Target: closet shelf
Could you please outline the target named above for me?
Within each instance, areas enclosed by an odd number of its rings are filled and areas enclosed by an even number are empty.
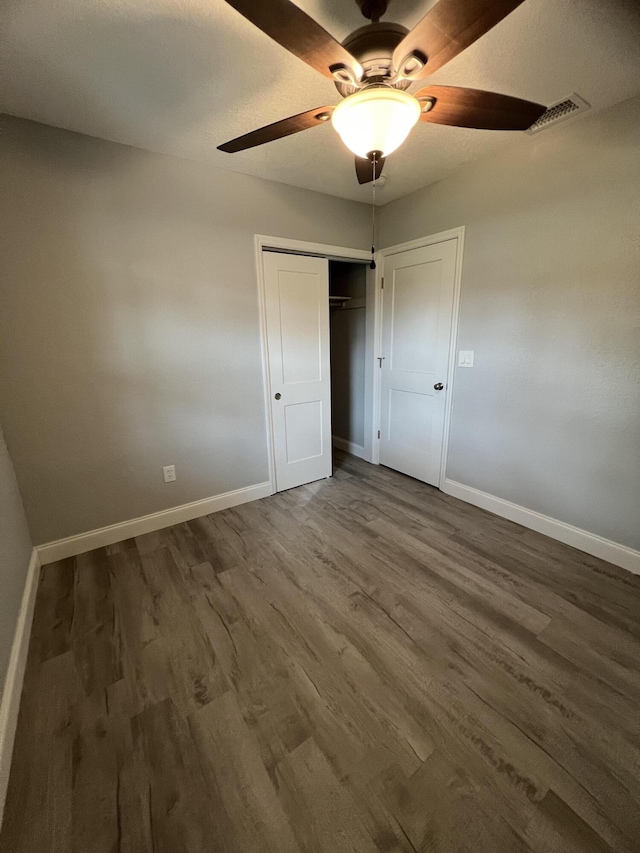
[[[365,298],[351,297],[330,297],[329,308],[343,311],[359,309],[364,309],[366,304]]]

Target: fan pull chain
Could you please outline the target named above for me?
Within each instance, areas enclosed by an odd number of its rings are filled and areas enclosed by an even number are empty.
[[[373,193],[372,216],[372,237],[371,256],[370,269],[375,270],[376,268],[376,264],[374,259],[375,251],[375,218],[376,186],[376,170],[377,156],[375,153],[372,158]]]

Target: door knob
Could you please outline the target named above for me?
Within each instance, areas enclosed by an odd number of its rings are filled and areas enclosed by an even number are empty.
[[[443,383],[439,382],[435,384],[434,385],[434,389],[438,391],[443,390],[444,387]]]
[[[281,398],[281,394],[276,392],[275,397],[276,400],[280,400]]]

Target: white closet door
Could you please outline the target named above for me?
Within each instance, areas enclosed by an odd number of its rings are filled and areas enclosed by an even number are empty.
[[[272,420],[274,441],[276,488],[281,491],[332,475],[329,307],[328,259],[268,252],[263,255]]]
[[[380,463],[435,486],[439,484],[444,426],[446,383],[447,379],[454,290],[457,241],[453,239],[425,247],[406,251],[385,258],[384,271],[382,347]]]

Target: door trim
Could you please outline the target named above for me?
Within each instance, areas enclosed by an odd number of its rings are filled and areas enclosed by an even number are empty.
[[[364,250],[270,236],[256,234],[254,239],[260,325],[261,350],[267,443],[270,493],[276,494],[274,436],[271,402],[272,398],[269,371],[269,350],[268,346],[264,270],[262,261],[263,251],[271,249],[278,251],[321,256],[330,259],[340,259],[358,261],[370,261],[371,254]],[[365,413],[365,422],[372,422],[373,410],[369,414]],[[372,360],[374,356],[367,351],[365,355],[367,361]],[[377,323],[377,299],[374,316]]]
[[[382,280],[384,276],[385,259],[390,256],[411,250],[425,247],[445,241],[456,240],[456,255],[454,287],[449,350],[449,360],[446,381],[443,439],[438,484],[440,489],[444,490],[446,475],[456,359],[461,285],[465,230],[465,225],[456,228],[385,248],[378,253],[375,311],[376,330],[375,335],[377,353],[381,352],[382,328]],[[379,464],[380,440],[377,436],[380,429],[381,415],[381,379],[379,369],[375,374],[373,394],[374,400],[373,410],[374,416],[372,431],[373,438],[372,457],[371,461],[375,464]]]

